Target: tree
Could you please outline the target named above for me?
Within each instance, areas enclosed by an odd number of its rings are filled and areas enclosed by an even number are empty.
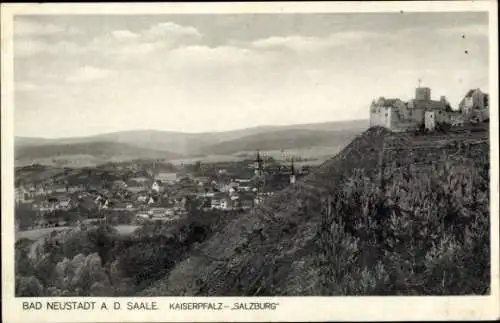
[[[15,293],[17,297],[35,297],[44,296],[44,290],[43,286],[37,278],[33,276],[26,277],[24,276],[16,276],[15,287]]]
[[[107,275],[102,265],[101,259],[97,253],[93,253],[86,256],[80,253],[71,260],[67,258],[64,259],[56,265],[55,270],[57,274],[57,279],[55,286],[64,294],[79,296],[113,296],[113,291]]]
[[[37,216],[37,212],[32,209],[29,204],[26,204],[22,203],[20,204],[16,204],[15,213],[15,217],[19,224],[21,230],[22,229],[28,228],[30,227],[36,223],[38,217]]]
[[[28,277],[34,275],[34,268],[30,258],[29,257],[29,252],[33,242],[27,239],[21,239],[16,242],[15,247],[15,273],[16,277],[19,276],[23,276]]]

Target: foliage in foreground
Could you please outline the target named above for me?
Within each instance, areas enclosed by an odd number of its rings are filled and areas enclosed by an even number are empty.
[[[385,176],[382,181],[366,176],[362,170],[350,178],[334,195],[326,196],[322,227],[318,243],[324,290],[321,294],[336,295],[430,295],[488,294],[490,285],[489,206],[489,167],[488,148],[486,144],[481,150],[470,146],[455,159],[445,152],[436,163],[416,165],[414,157],[401,164],[406,166],[384,169]]]
[[[166,275],[194,244],[210,236],[214,228],[214,224],[221,218],[221,214],[217,212],[202,214],[194,214],[188,218],[175,224],[156,223],[144,225],[132,236],[120,236],[116,230],[109,226],[91,227],[92,228],[79,227],[57,233],[53,232],[51,236],[34,243],[26,239],[19,240],[16,244],[16,296],[127,296],[134,295],[162,276]]]

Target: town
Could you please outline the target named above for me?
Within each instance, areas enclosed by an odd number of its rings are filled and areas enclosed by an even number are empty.
[[[269,196],[289,185],[293,185],[296,180],[309,172],[309,166],[305,164],[295,164],[294,157],[287,157],[280,161],[257,151],[253,160],[204,164],[200,163],[176,165],[162,161],[135,161],[100,165],[94,168],[86,168],[74,169],[66,167],[61,170],[41,165],[33,165],[16,169],[16,226],[18,230],[32,230],[42,228],[73,226],[83,224],[93,224],[106,223],[112,225],[136,225],[152,221],[175,221],[194,211],[203,212],[214,210],[226,212],[240,212],[256,206]]]

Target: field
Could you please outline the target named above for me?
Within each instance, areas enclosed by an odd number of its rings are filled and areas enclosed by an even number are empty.
[[[86,155],[64,155],[51,158],[40,158],[25,160],[16,160],[16,167],[23,167],[32,165],[33,163],[50,166],[69,167],[76,168],[95,167],[107,163],[114,162],[118,163],[136,160],[136,156],[106,158],[102,158]],[[232,154],[224,155],[203,155],[191,157],[174,158],[170,160],[162,159],[165,162],[169,162],[175,165],[194,163],[198,161],[205,163],[227,162],[238,161],[247,158],[255,158],[255,151],[239,151]],[[311,159],[312,163],[316,164],[324,161],[341,150],[344,146],[312,146],[307,148],[297,149],[290,149],[286,150],[287,154]],[[261,152],[278,160],[281,159],[281,150],[263,150]]]
[[[323,162],[340,151],[345,145],[336,145],[332,146],[312,146],[299,149],[297,148],[284,150],[288,156],[298,156],[310,159],[306,162],[311,165],[316,165]],[[225,162],[242,160],[246,158],[255,158],[256,154],[256,151],[239,151],[230,155],[211,155],[195,157],[176,159],[171,161],[173,164],[178,165],[182,163],[193,163],[200,161],[204,163]],[[282,159],[282,154],[281,150],[260,150],[261,154],[271,157],[278,161]]]

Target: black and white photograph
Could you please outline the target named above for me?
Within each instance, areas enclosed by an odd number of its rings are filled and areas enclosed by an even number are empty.
[[[12,17],[12,90],[13,194],[2,199],[12,199],[12,220],[13,244],[12,284],[16,298],[147,297],[403,296],[492,296],[492,259],[492,217],[492,198],[498,199],[498,186],[492,188],[492,161],[490,132],[498,123],[497,91],[492,85],[491,48],[489,11],[414,11],[352,12],[149,13],[17,14]]]

